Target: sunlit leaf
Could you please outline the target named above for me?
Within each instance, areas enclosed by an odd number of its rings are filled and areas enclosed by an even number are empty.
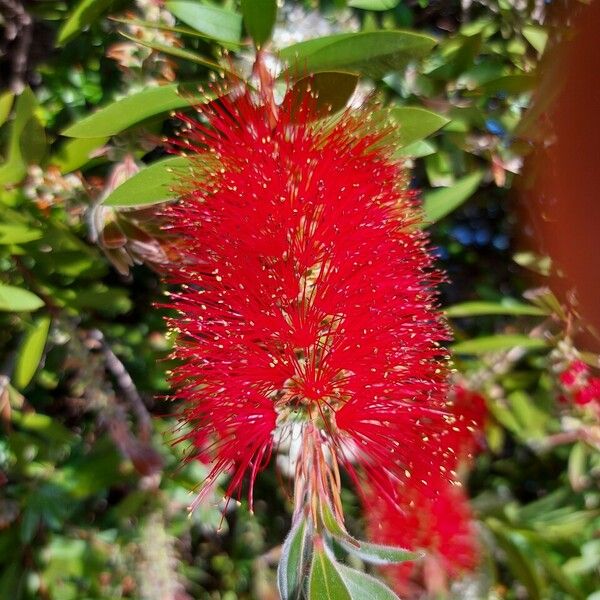
[[[475,301],[461,303],[446,308],[445,313],[448,317],[455,318],[470,317],[486,315],[511,315],[518,316],[522,315],[541,316],[549,313],[535,306],[520,303],[511,299],[507,299],[507,301],[497,302]]]
[[[484,173],[477,171],[458,180],[450,187],[426,192],[424,195],[423,207],[425,215],[425,219],[427,223],[434,223],[448,214],[457,208],[463,203],[474,193],[482,179]]]
[[[166,201],[175,198],[171,188],[181,180],[181,175],[190,164],[189,159],[182,157],[172,157],[157,162],[143,169],[130,178],[126,180],[119,186],[105,199],[104,204],[108,206],[119,207],[127,207],[148,205]]]
[[[50,326],[51,321],[50,317],[43,317],[38,320],[26,334],[22,343],[15,366],[14,374],[12,379],[16,387],[22,389],[28,385],[37,369],[43,354]]]
[[[436,42],[433,37],[406,31],[392,30],[382,31],[339,34],[317,38],[292,45],[281,50],[280,57],[289,64],[288,72],[294,73],[305,72],[311,73],[325,71],[345,70],[356,71],[368,76],[378,78],[389,72],[402,69],[408,62],[425,56],[434,46]]]
[[[499,335],[484,336],[456,343],[451,346],[452,350],[457,354],[481,354],[489,352],[505,351],[517,347],[530,350],[540,349],[546,347],[546,342],[540,339],[518,334],[497,334]]]
[[[75,7],[69,11],[70,15],[61,28],[58,33],[56,45],[63,45],[77,36],[89,25],[101,16],[114,2],[114,0],[81,0]]]
[[[17,287],[0,283],[0,311],[23,312],[27,312],[36,310],[44,306],[44,302],[37,296],[27,290]]]
[[[86,165],[91,159],[91,153],[104,145],[109,140],[108,136],[94,138],[82,137],[66,141],[55,154],[50,157],[49,163],[58,167],[62,174],[70,173]]]
[[[405,147],[434,133],[448,123],[449,119],[434,112],[418,107],[395,107],[390,110],[390,115],[394,122],[398,124],[398,135],[400,146]]]
[[[408,550],[403,548],[355,540],[356,544],[350,543],[342,538],[335,538],[346,551],[357,556],[366,562],[373,564],[381,565],[401,563],[408,561],[413,561],[422,559],[424,555],[422,552]]]
[[[202,33],[215,39],[227,42],[239,42],[241,37],[242,17],[237,13],[214,6],[207,5],[193,0],[168,0],[166,3],[168,10],[184,23]]]
[[[348,6],[349,6],[366,10],[381,11],[388,10],[394,8],[399,4],[399,0],[348,0]]]

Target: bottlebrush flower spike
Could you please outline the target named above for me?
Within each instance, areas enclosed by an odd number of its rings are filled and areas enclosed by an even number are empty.
[[[451,452],[440,441],[455,424],[446,407],[446,354],[439,344],[448,337],[431,287],[441,278],[432,270],[415,194],[407,189],[407,177],[401,162],[395,161],[392,132],[376,128],[368,110],[350,111],[335,119],[318,121],[311,95],[296,98],[291,91],[278,107],[264,88],[260,94],[245,90],[199,108],[203,122],[181,116],[187,126],[175,144],[191,155],[192,175],[182,177],[179,202],[166,209],[171,231],[181,239],[182,261],[171,266],[171,281],[179,286],[169,305],[177,311],[169,326],[178,335],[174,355],[180,362],[171,379],[184,406],[183,420],[192,425],[187,438],[214,461],[206,485],[227,470],[231,476],[226,495],[239,495],[247,473],[251,495],[256,474],[267,464],[275,445],[300,424],[303,438],[302,455],[296,462],[296,514],[309,505],[316,514],[326,500],[341,523],[338,464],[344,465],[359,487],[365,475],[384,495],[397,496],[400,481],[410,478],[425,482],[452,460]]]
[[[376,542],[396,545],[411,549],[425,550],[425,560],[420,564],[407,563],[382,567],[395,591],[404,598],[422,597],[423,589],[433,596],[447,592],[448,580],[474,569],[478,563],[478,546],[472,522],[468,500],[461,488],[453,485],[440,477],[430,480],[428,487],[400,487],[401,498],[399,504],[392,504],[376,495],[365,514],[368,538]]]

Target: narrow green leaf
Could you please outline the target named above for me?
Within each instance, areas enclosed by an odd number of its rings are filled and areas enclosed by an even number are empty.
[[[11,124],[8,145],[4,153],[5,161],[0,167],[0,184],[18,183],[26,174],[27,170],[27,163],[22,154],[21,145],[21,137],[29,121],[33,115],[37,102],[33,93],[28,87],[16,98],[14,117]]]
[[[227,42],[239,42],[241,37],[242,17],[237,13],[213,6],[202,4],[194,0],[168,0],[166,4],[168,10],[184,23],[202,33],[215,39]]]
[[[399,129],[398,134],[400,143],[400,147],[404,147],[417,141],[427,137],[446,125],[450,120],[443,116],[431,111],[418,107],[396,107],[390,110],[390,116],[398,125]]]
[[[277,4],[276,0],[241,0],[241,6],[244,23],[247,31],[258,47],[262,46],[271,37],[272,31],[276,21],[277,11]]]
[[[486,82],[479,86],[478,90],[483,93],[490,94],[502,93],[507,94],[519,94],[530,91],[535,87],[537,80],[533,75],[521,74],[508,75]]]
[[[148,118],[168,111],[186,107],[190,105],[190,101],[178,93],[178,86],[174,84],[150,88],[133,94],[110,104],[72,125],[61,133],[66,136],[77,138],[97,138],[115,135],[128,128]]]
[[[119,32],[122,36],[129,40],[162,53],[186,60],[190,62],[202,65],[216,71],[229,74],[233,77],[239,77],[235,72],[221,65],[194,52],[174,46],[169,46],[164,44],[146,41],[138,39],[123,32]]]
[[[6,91],[0,95],[0,126],[4,124],[8,118],[13,105],[14,97],[14,93],[10,91]]]
[[[45,316],[39,319],[25,336],[16,361],[14,374],[12,379],[15,385],[18,389],[23,389],[28,385],[37,369],[42,357],[46,343],[51,321],[50,317]]]
[[[21,154],[26,165],[38,165],[42,163],[47,151],[47,143],[45,129],[34,114],[27,122],[22,130],[19,142]]]
[[[587,467],[588,447],[584,442],[576,442],[570,450],[568,462],[568,476],[570,484],[574,490],[579,491],[583,489],[589,480],[589,471]]]
[[[539,54],[543,53],[548,40],[548,32],[541,26],[531,24],[527,24],[522,28],[522,33],[525,38],[535,49]]]
[[[398,149],[394,152],[394,158],[418,158],[428,156],[436,152],[436,146],[430,142],[425,140],[419,140]]]
[[[104,204],[108,206],[119,207],[128,207],[154,204],[170,200],[175,197],[170,188],[181,180],[182,172],[190,167],[190,159],[183,157],[172,157],[157,162],[143,169],[132,177],[126,180],[119,186],[105,199]]]
[[[365,10],[380,11],[388,10],[394,8],[399,4],[399,0],[348,0],[348,6]]]
[[[293,600],[302,597],[303,586],[311,564],[312,556],[312,540],[311,529],[305,519],[301,519],[293,526],[284,543],[277,573],[279,590],[282,600]]]
[[[50,157],[49,163],[58,167],[62,174],[70,173],[86,165],[91,160],[90,153],[104,145],[109,140],[108,136],[92,138],[77,138],[69,140],[62,144],[58,151]]]
[[[385,584],[369,574],[353,569],[338,563],[336,567],[350,594],[352,600],[363,600],[367,599],[380,600],[399,600],[399,597],[388,587]]]
[[[505,351],[517,347],[533,350],[540,349],[546,347],[546,343],[540,339],[518,334],[497,334],[499,335],[485,336],[453,344],[451,348],[457,354],[481,354],[489,352]]]
[[[512,315],[517,316],[521,315],[542,316],[549,313],[538,307],[520,303],[511,299],[507,299],[500,302],[473,301],[457,304],[446,308],[444,312],[448,317],[455,318],[469,317],[487,315]]]
[[[345,70],[356,71],[368,76],[379,78],[389,72],[399,70],[412,60],[422,58],[435,46],[436,40],[429,36],[400,30],[381,31],[339,34],[317,38],[292,45],[281,50],[280,58],[289,64],[289,68],[284,74],[305,72],[312,73],[326,71]]]
[[[355,73],[339,72],[323,72],[301,78],[294,83],[287,93],[287,97],[292,99],[292,114],[301,107],[303,98],[309,89],[316,99],[316,111],[319,116],[325,116],[343,109],[354,92],[358,81],[358,77]]]
[[[173,27],[164,24],[151,21],[147,21],[138,19],[130,19],[114,17],[111,20],[122,24],[131,25],[164,31],[166,31],[191,37],[205,39],[215,39],[209,35],[188,27],[178,26]],[[241,42],[237,44],[231,41],[226,44],[233,46],[242,46]]]
[[[428,224],[434,223],[454,210],[469,198],[476,191],[483,176],[483,172],[475,172],[456,181],[452,187],[434,190],[424,194],[423,208],[425,215],[425,219]]]
[[[324,549],[320,549],[315,551],[309,579],[309,589],[308,600],[353,600],[340,574]]]
[[[402,562],[419,560],[423,558],[424,553],[417,551],[413,551],[398,547],[371,543],[360,540],[354,540],[355,544],[350,543],[342,538],[336,538],[336,541],[349,553],[359,557],[364,561],[373,564],[382,565],[402,563]]]
[[[20,244],[29,242],[41,238],[43,234],[41,230],[32,228],[27,225],[19,223],[0,223],[0,245]]]
[[[17,287],[0,283],[0,311],[23,312],[27,312],[36,310],[44,306],[44,302],[37,296],[27,290]]]
[[[115,0],[81,0],[74,9],[59,31],[56,44],[60,47],[74,38],[82,32],[84,28],[92,23],[108,9]]]

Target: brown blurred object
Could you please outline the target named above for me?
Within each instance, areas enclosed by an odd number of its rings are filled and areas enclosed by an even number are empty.
[[[553,272],[562,274],[553,281],[553,286],[564,294],[570,289],[576,290],[577,310],[585,321],[600,333],[600,198],[600,55],[598,47],[600,35],[600,1],[594,0],[587,5],[577,2],[568,3],[569,8],[561,15],[561,22],[567,25],[557,34],[564,39],[550,51],[542,65],[542,79],[535,98],[528,127],[524,133],[528,137],[536,139],[537,145],[531,160],[528,175],[533,185],[533,193],[528,192],[526,200],[539,249],[551,256],[555,266]]]

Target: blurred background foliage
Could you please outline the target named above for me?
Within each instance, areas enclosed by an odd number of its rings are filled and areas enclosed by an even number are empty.
[[[213,498],[188,517],[186,507],[206,467],[185,461],[185,449],[170,443],[177,434],[165,380],[170,342],[164,332],[163,290],[155,270],[169,258],[169,244],[153,208],[165,197],[172,174],[160,161],[174,167],[181,158],[167,158],[161,140],[177,127],[169,112],[186,108],[197,84],[216,80],[224,69],[250,73],[254,52],[248,33],[259,43],[269,38],[272,3],[186,0],[72,0],[25,2],[2,0],[0,139],[0,598],[62,600],[135,598],[146,600],[276,598],[275,574],[279,546],[289,528],[289,497],[273,467],[257,482],[255,514],[250,515],[244,502],[224,508],[217,488]],[[454,329],[456,379],[485,395],[488,413],[484,448],[467,480],[483,554],[479,569],[451,585],[449,595],[456,598],[599,599],[600,550],[599,433],[595,403],[580,405],[561,397],[559,374],[576,359],[598,367],[594,339],[579,320],[574,297],[553,295],[545,278],[553,269],[550,259],[532,252],[531,232],[514,192],[535,139],[542,110],[531,109],[549,48],[568,35],[570,21],[585,5],[534,0],[326,0],[279,4],[271,49],[289,60],[296,50],[312,70],[338,73],[321,78],[319,93],[342,106],[353,96],[374,95],[399,126],[400,147],[422,196],[439,262],[449,274],[441,295]],[[302,53],[302,40],[345,32],[379,33],[401,29],[427,35],[412,50],[386,50],[372,38],[362,38],[360,59],[341,46],[327,56]],[[362,525],[356,499],[346,497],[349,526],[360,532]]]

